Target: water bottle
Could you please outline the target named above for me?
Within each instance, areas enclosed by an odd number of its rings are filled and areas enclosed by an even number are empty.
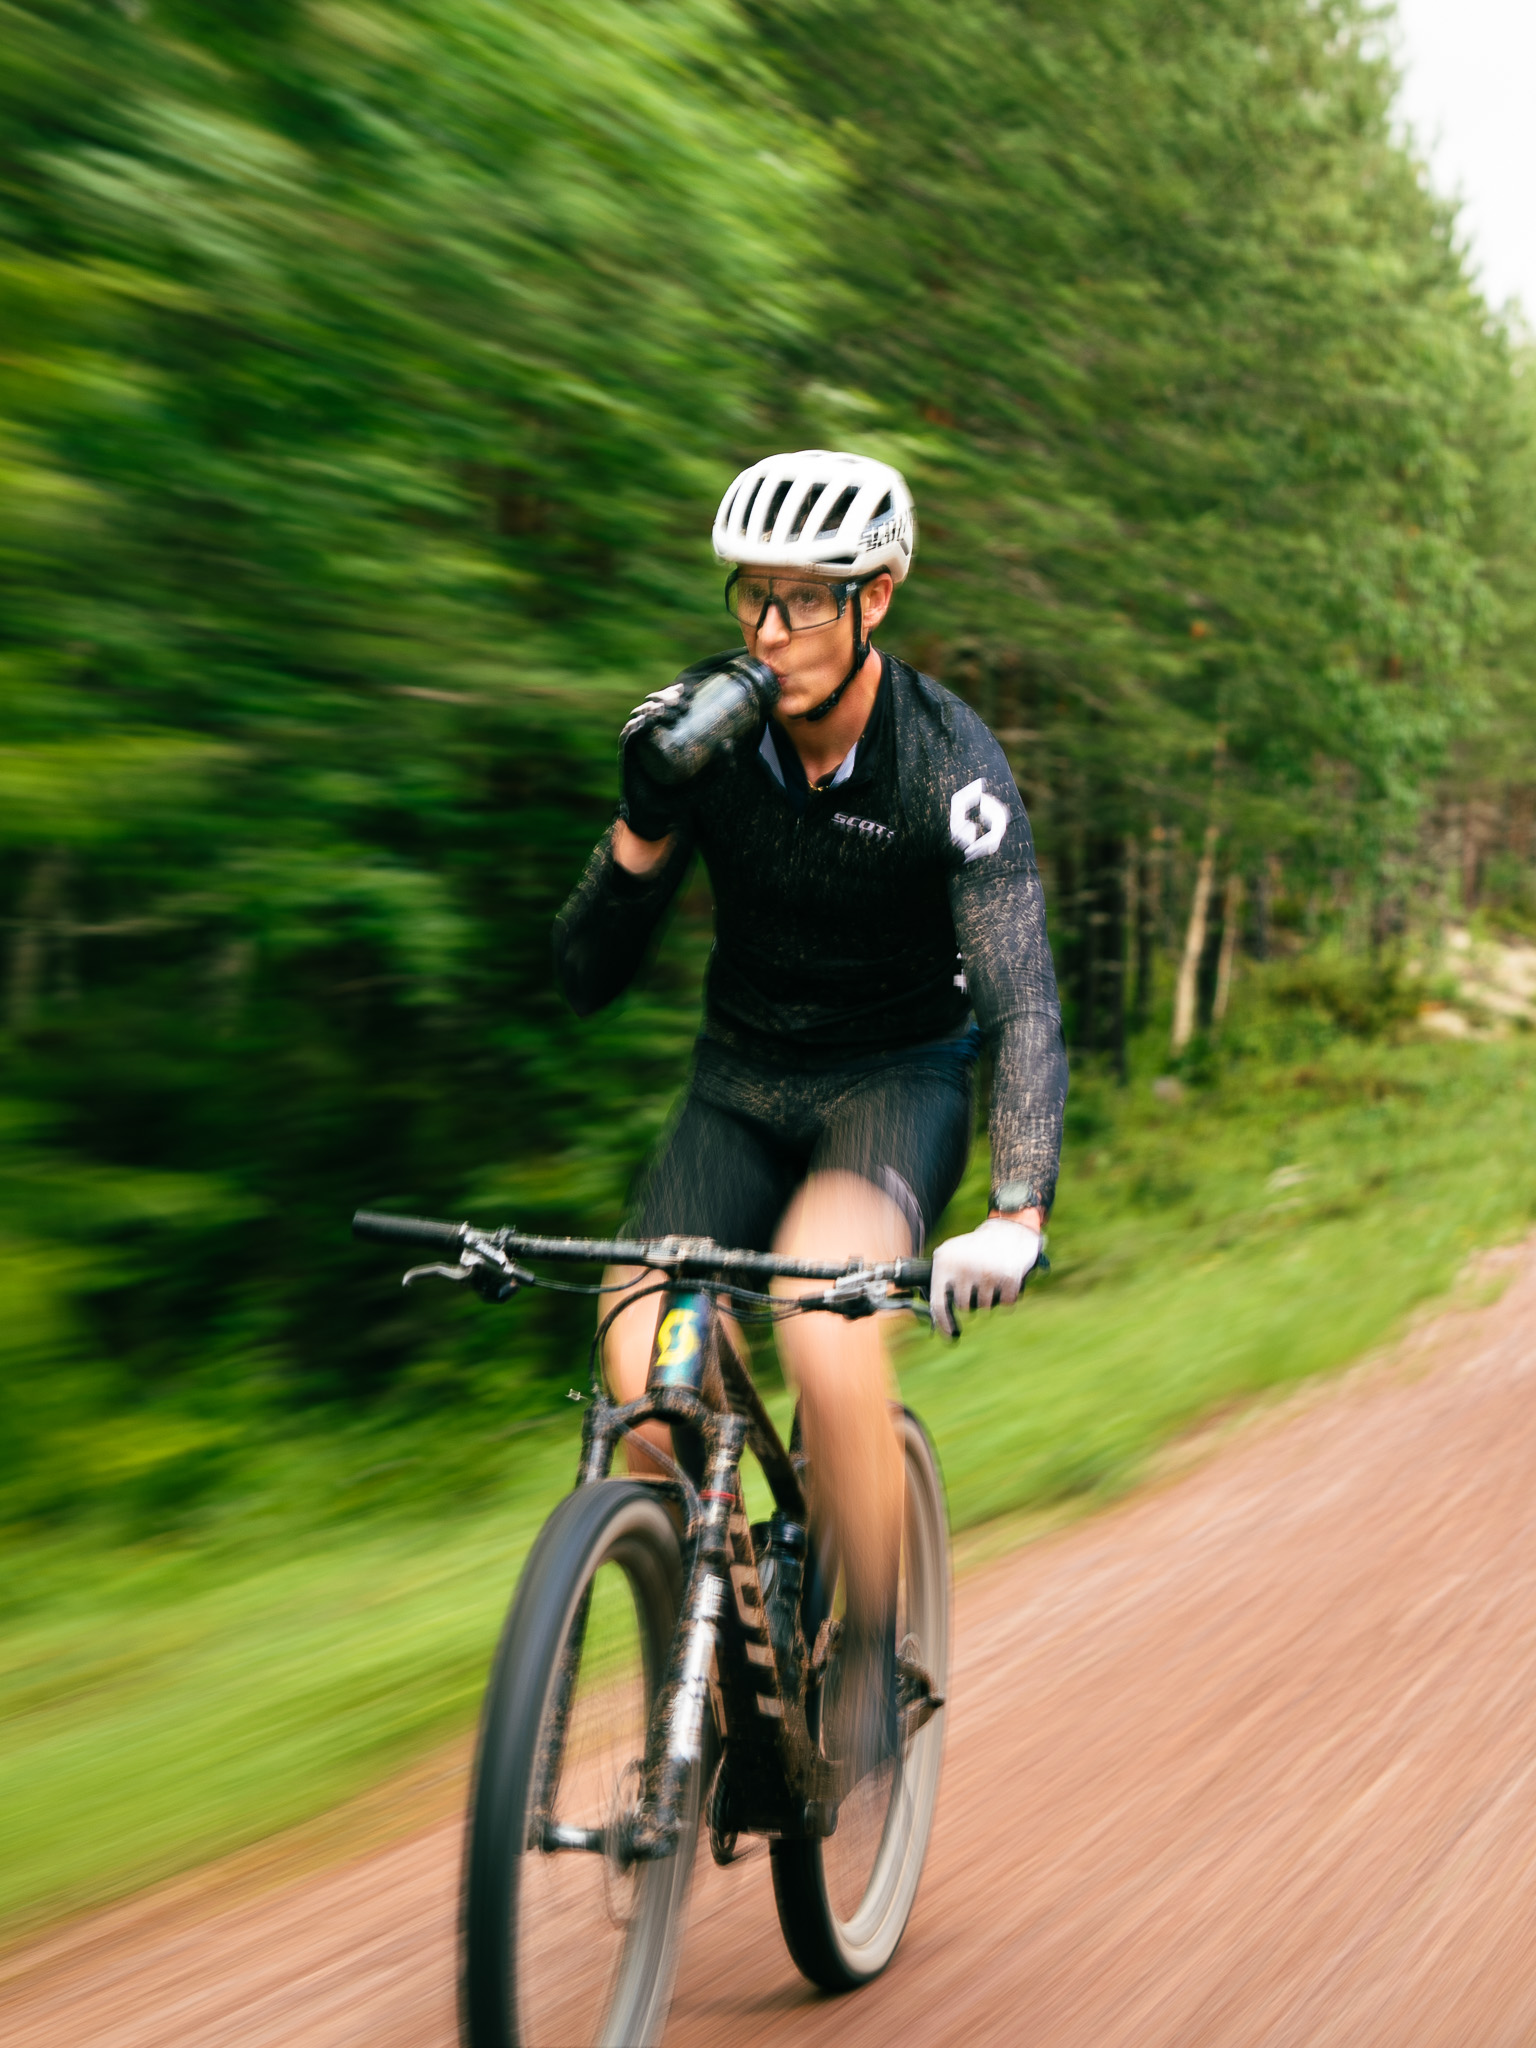
[[[676,717],[651,727],[634,741],[646,770],[662,784],[674,785],[689,781],[717,754],[753,733],[779,698],[779,683],[771,668],[744,652],[726,657],[715,657]]]
[[[766,1526],[766,1540],[759,1559],[759,1580],[771,1639],[785,1691],[791,1699],[798,1696],[806,1647],[800,1621],[801,1594],[807,1547],[807,1530],[776,1511]]]

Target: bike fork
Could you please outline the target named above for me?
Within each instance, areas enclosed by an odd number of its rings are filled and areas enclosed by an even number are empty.
[[[701,1766],[711,1661],[729,1584],[731,1514],[737,1507],[737,1473],[747,1433],[746,1419],[732,1412],[718,1417],[700,1500],[700,1519],[691,1574],[664,1687],[652,1718],[645,1765],[645,1797],[626,1846],[631,1859],[652,1860],[672,1854],[677,1845],[688,1780]]]

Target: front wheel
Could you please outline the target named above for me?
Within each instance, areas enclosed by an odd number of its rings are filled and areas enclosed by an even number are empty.
[[[675,1529],[653,1489],[633,1481],[609,1480],[578,1488],[556,1508],[529,1558],[496,1655],[481,1727],[467,1837],[461,1928],[461,2037],[467,2048],[642,2048],[659,2040],[665,2024],[697,1834],[698,1789],[692,1786],[676,1853],[658,1861],[634,1863],[623,1855],[628,1823],[639,1805],[650,1711],[665,1674],[681,1598],[682,1569]]]
[[[938,1791],[944,1715],[905,1712],[896,1757],[859,1780],[840,1804],[835,1832],[825,1839],[778,1839],[771,1844],[773,1883],[781,1928],[792,1958],[806,1978],[830,1991],[854,1990],[886,1968],[905,1930],[922,1872]],[[897,1425],[904,1453],[905,1497],[898,1588],[897,1639],[905,1670],[923,1672],[934,1696],[942,1700],[948,1683],[950,1578],[946,1508],[937,1463],[926,1433],[911,1411],[901,1410]]]

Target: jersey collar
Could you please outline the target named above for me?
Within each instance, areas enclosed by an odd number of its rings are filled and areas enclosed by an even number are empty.
[[[802,762],[790,738],[771,717],[765,718],[758,751],[768,770],[797,813],[806,811],[812,791]],[[848,784],[861,760],[872,758],[876,735],[884,716],[885,701],[889,693],[889,658],[882,655],[881,680],[864,731],[830,777],[815,786],[820,794]]]

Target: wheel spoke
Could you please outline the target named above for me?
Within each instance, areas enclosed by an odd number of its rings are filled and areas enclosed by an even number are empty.
[[[774,1882],[781,1924],[795,1961],[812,1980],[832,1990],[851,1989],[885,1968],[905,1926],[921,1873],[937,1792],[948,1647],[948,1553],[942,1491],[927,1442],[914,1418],[901,1417],[907,1480],[897,1607],[899,1750],[889,1762],[858,1781],[842,1799],[833,1836],[820,1841],[774,1844]],[[823,1727],[838,1720],[835,1671],[829,1669]]]
[[[649,1712],[676,1623],[680,1569],[673,1526],[649,1489],[615,1480],[577,1490],[556,1512],[529,1565],[498,1655],[477,1768],[465,1914],[465,2038],[471,2048],[514,2042],[520,2048],[655,2041],[664,2022],[693,1846],[690,1832],[673,1858],[641,1865],[624,1853],[640,1803]]]
[[[618,1563],[604,1563],[594,1576],[581,1616],[585,1624],[578,1655],[569,1659],[551,1703],[551,1713],[564,1706],[564,1728],[540,1851],[525,1858],[518,1905],[520,2015],[525,2048],[559,2048],[559,2044],[599,2040],[647,1889],[647,1874],[613,1854],[627,1796],[638,1800],[637,1754],[643,1754],[649,1701],[644,1655],[633,1589]]]

